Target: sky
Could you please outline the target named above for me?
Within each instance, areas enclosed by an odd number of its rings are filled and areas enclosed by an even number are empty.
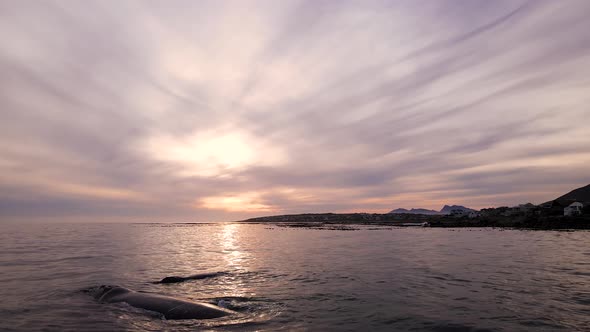
[[[440,209],[444,204],[459,204],[474,208],[544,202],[590,182],[590,0],[357,1],[149,1],[6,0],[0,4],[0,221],[46,221],[153,222],[237,220],[255,216],[311,212],[387,212],[397,207]]]

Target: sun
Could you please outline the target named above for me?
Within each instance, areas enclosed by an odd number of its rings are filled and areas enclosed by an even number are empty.
[[[186,136],[158,135],[149,137],[140,143],[140,149],[153,159],[177,166],[177,174],[181,176],[222,177],[227,177],[252,165],[262,165],[266,166],[279,164],[284,160],[284,156],[279,149],[272,145],[243,131],[230,130],[210,130],[208,131],[198,131]]]
[[[222,210],[230,212],[269,212],[273,210],[273,207],[264,203],[259,193],[255,192],[247,192],[230,195],[205,197],[199,200],[199,206],[207,209]]]

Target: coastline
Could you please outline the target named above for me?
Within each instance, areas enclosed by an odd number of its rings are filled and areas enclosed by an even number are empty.
[[[558,216],[495,217],[483,217],[473,218],[436,215],[392,214],[347,213],[343,214],[331,213],[308,213],[302,214],[267,216],[247,219],[238,222],[243,223],[274,224],[280,226],[295,227],[321,228],[351,230],[350,226],[359,225],[368,226],[372,225],[377,226],[407,227],[416,226],[439,228],[468,228],[483,227],[530,230],[590,230],[590,216],[586,215],[572,217]]]

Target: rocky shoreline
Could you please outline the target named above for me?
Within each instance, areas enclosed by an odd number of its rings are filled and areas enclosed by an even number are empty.
[[[320,214],[303,214],[270,216],[247,219],[239,222],[248,223],[267,223],[285,227],[314,228],[344,230],[355,230],[349,225],[367,225],[401,227],[416,226],[436,227],[441,228],[482,227],[540,230],[590,230],[590,216],[586,215],[570,217],[560,216],[549,216],[507,217],[499,216],[495,217],[459,218],[450,216],[405,214],[380,214],[358,213],[342,214],[328,213]]]

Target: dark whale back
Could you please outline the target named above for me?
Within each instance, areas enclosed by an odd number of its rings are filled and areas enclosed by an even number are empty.
[[[160,295],[145,293],[141,293],[117,286],[100,286],[95,298],[103,302],[112,303],[124,302],[134,307],[157,312],[163,314],[166,319],[206,319],[217,318],[239,313],[207,303],[193,302]]]
[[[110,302],[110,299],[123,294],[126,294],[132,291],[123,287],[111,285],[101,285],[98,290],[94,296],[95,298],[99,300],[99,301]]]
[[[186,277],[176,276],[169,276],[164,278],[158,282],[155,283],[176,283],[183,282],[189,280],[196,280],[215,277],[225,274],[227,274],[224,272],[214,272],[210,273],[204,273],[191,275]]]
[[[176,276],[169,276],[164,278],[158,283],[177,283],[185,281],[186,279],[182,277]]]

